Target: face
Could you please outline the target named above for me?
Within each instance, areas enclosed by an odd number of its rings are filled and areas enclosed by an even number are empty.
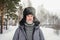
[[[30,24],[33,23],[33,15],[30,14],[26,16],[26,22]]]

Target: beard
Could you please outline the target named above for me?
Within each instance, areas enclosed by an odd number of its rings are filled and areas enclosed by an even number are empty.
[[[32,21],[25,21],[29,24],[32,24],[34,22]]]

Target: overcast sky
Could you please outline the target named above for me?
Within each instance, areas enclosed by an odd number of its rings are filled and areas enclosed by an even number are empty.
[[[39,7],[42,3],[43,4],[45,9],[49,11],[49,12],[57,12],[57,16],[58,14],[60,16],[59,12],[60,14],[60,0],[30,0],[32,4],[33,7],[38,8],[38,5]],[[22,1],[25,5],[26,8],[28,4],[27,5],[28,0],[22,0]],[[55,14],[56,14],[56,13],[55,13]]]
[[[55,11],[53,12],[58,11],[59,13],[60,9],[60,0],[31,0],[31,1],[33,5],[34,6],[38,6],[42,4],[45,6],[43,7],[50,11]]]

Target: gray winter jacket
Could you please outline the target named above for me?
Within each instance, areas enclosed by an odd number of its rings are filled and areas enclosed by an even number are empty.
[[[25,21],[25,18],[23,18],[19,23],[20,26],[17,28],[13,38],[13,40],[27,40],[27,36],[25,28],[25,23],[24,25]],[[32,40],[44,40],[44,37],[42,32],[39,26],[40,22],[40,20],[39,22],[37,18],[36,17],[33,21],[34,25],[32,36]]]
[[[27,40],[27,37],[25,31],[25,27],[20,25],[16,30],[15,34],[14,35],[13,40]],[[34,32],[33,30],[32,40],[44,40],[44,37],[42,31],[39,26],[34,26]]]

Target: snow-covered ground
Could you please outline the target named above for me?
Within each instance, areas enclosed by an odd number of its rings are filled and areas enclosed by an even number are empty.
[[[56,35],[54,32],[54,29],[48,28],[40,27],[44,35],[45,39],[46,40],[60,40],[60,35]],[[15,26],[9,26],[8,30],[4,30],[3,34],[0,34],[0,40],[12,40],[13,36],[15,31],[18,26],[19,25]]]
[[[46,28],[42,27],[44,28],[41,27],[41,29],[43,32],[45,39],[46,40],[60,40],[60,29],[59,31],[59,35],[58,35],[53,31],[57,31],[51,28]]]
[[[3,34],[0,34],[0,40],[12,40],[13,36],[15,31],[18,26],[9,26],[8,30],[3,29],[5,30],[3,30]]]

